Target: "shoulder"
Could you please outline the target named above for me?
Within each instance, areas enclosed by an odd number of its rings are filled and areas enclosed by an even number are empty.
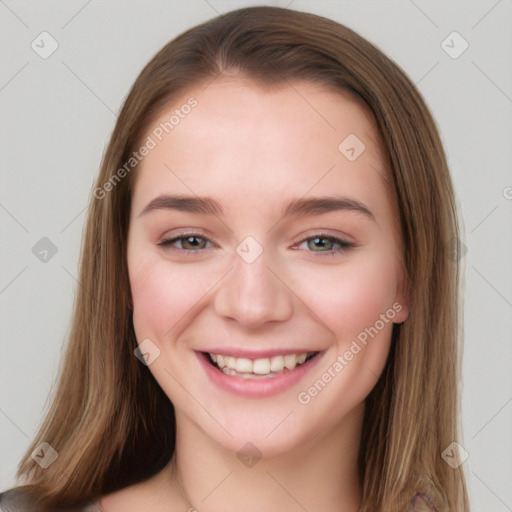
[[[37,512],[37,508],[34,504],[25,491],[15,488],[0,493],[0,512]],[[97,502],[91,502],[81,507],[76,508],[68,512],[104,512],[101,507],[99,501]]]
[[[155,496],[164,496],[171,488],[168,477],[169,467],[167,466],[158,473],[148,479],[90,501],[80,506],[65,509],[61,508],[54,512],[124,512],[145,510],[148,503],[152,503]],[[0,493],[0,512],[40,512],[26,491],[19,486]],[[158,512],[159,508],[155,505],[152,512]],[[163,502],[169,502],[167,498]]]
[[[32,511],[33,507],[30,502],[25,493],[15,488],[0,493],[0,512],[27,512]]]

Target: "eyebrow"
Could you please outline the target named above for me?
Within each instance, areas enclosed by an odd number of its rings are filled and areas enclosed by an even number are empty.
[[[165,209],[175,210],[192,213],[201,213],[206,214],[221,215],[223,210],[221,204],[210,197],[199,197],[179,195],[162,195],[157,197],[148,203],[138,216],[140,216],[152,210]]]
[[[375,217],[369,208],[359,201],[352,198],[341,196],[321,196],[323,197],[300,198],[294,199],[287,204],[281,213],[281,217],[316,215],[330,212],[347,210],[362,214],[368,218],[375,221]],[[144,208],[138,216],[141,216],[153,210],[175,210],[192,213],[212,214],[217,216],[223,214],[223,209],[220,203],[212,198],[208,197],[177,195],[161,195],[150,201]]]
[[[303,198],[292,200],[285,208],[282,214],[283,217],[321,214],[336,211],[344,210],[353,211],[362,214],[370,219],[375,220],[375,217],[369,208],[359,201],[351,198],[340,196],[329,196],[327,197],[321,197]]]

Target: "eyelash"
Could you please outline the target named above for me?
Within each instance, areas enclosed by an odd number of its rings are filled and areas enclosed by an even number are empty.
[[[354,243],[323,233],[319,233],[307,237],[293,246],[295,247],[309,240],[317,239],[326,240],[340,246],[338,248],[322,251],[307,251],[313,253],[317,256],[335,256],[340,253],[348,251],[355,247]],[[188,254],[201,252],[205,249],[181,249],[173,246],[173,244],[181,240],[192,237],[204,240],[211,243],[208,239],[196,233],[184,233],[175,237],[161,240],[157,245],[162,246],[160,247],[176,250]]]

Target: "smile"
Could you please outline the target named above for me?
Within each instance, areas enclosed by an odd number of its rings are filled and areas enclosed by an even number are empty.
[[[271,396],[284,391],[298,384],[301,379],[321,360],[325,352],[313,351],[290,353],[258,354],[251,358],[247,352],[236,354],[237,356],[222,353],[222,348],[212,352],[196,352],[200,364],[212,384],[221,390],[238,395],[250,398],[262,398]]]
[[[248,359],[250,358],[241,358],[220,354],[207,353],[213,365],[228,375],[235,376],[239,376],[246,379],[262,378],[272,378],[287,371],[290,371],[310,360],[317,352],[306,353],[279,355],[268,358]]]

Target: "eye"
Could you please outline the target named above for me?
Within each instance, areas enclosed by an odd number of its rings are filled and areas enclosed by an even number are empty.
[[[194,252],[198,252],[209,247],[208,244],[214,245],[210,241],[203,237],[196,234],[193,233],[189,234],[181,234],[175,237],[161,240],[157,245],[173,249]]]
[[[318,234],[308,238],[299,243],[296,247],[301,248],[305,243],[307,248],[310,252],[323,253],[329,255],[333,255],[347,251],[354,247],[354,244],[342,239],[322,234]]]
[[[354,247],[354,244],[343,239],[323,234],[319,234],[308,238],[297,244],[294,247],[301,249],[305,243],[306,249],[310,252],[322,253],[326,255],[335,255],[349,250]],[[204,237],[194,233],[185,233],[174,237],[161,240],[157,245],[170,249],[187,252],[199,252],[215,245]]]

